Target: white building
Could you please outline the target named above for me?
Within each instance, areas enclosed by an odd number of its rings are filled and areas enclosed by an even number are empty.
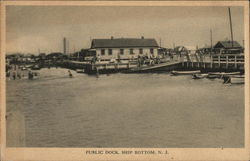
[[[155,39],[144,39],[144,37],[140,38],[116,38],[111,37],[111,39],[94,39],[92,40],[91,49],[95,49],[96,51],[96,56],[103,60],[119,59],[124,60],[133,59],[138,57],[138,55],[145,55],[149,56],[152,55],[156,57],[158,54],[158,49],[159,47]]]

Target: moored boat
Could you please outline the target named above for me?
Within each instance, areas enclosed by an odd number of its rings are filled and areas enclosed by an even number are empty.
[[[218,78],[222,78],[226,76],[237,75],[241,74],[239,73],[241,72],[212,72],[208,73],[207,79],[208,78],[213,79]]]
[[[245,79],[244,76],[232,76],[234,77],[230,77],[230,83],[233,84],[244,84],[245,83]]]
[[[207,74],[193,74],[193,77],[191,78],[196,79],[202,79],[207,77],[209,75]]]
[[[220,78],[223,76],[219,75],[208,74],[207,78],[211,79]]]
[[[176,75],[189,75],[198,74],[202,72],[200,70],[190,71],[177,71],[173,70],[175,71],[171,71],[171,74]]]
[[[225,84],[229,83],[234,84],[244,84],[245,80],[244,81],[245,77],[244,75],[232,75],[230,76],[223,76],[223,79]]]
[[[84,73],[84,69],[76,69],[75,71],[78,73]]]
[[[241,73],[239,72],[209,72],[209,75],[221,75],[219,76],[224,75],[238,75]]]

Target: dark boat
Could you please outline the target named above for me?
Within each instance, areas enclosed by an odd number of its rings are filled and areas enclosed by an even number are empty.
[[[222,72],[211,72],[207,74],[210,74],[206,77],[212,79],[218,78],[222,78],[226,76],[237,75],[241,74],[239,73],[241,72],[228,72],[230,73]]]
[[[190,75],[202,73],[201,72],[200,70],[196,70],[194,71],[171,71],[171,74],[176,75]]]
[[[207,74],[193,74],[193,77],[191,78],[196,79],[202,79],[207,77],[209,75]]]

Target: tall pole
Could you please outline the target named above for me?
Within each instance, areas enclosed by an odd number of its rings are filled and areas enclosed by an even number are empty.
[[[66,38],[64,36],[63,41],[63,53],[66,54]]]
[[[231,38],[232,48],[233,46],[233,34],[232,25],[231,14],[230,7],[228,7],[229,15],[230,24]]]
[[[210,28],[210,38],[211,46],[211,50],[213,48],[212,35],[212,30]]]
[[[161,38],[159,39],[160,45],[161,48]]]

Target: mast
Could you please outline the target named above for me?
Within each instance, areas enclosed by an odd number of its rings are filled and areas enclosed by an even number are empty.
[[[63,52],[65,56],[66,53],[66,38],[64,36],[63,41]]]
[[[211,50],[213,48],[212,35],[212,30],[210,28],[210,38],[211,46]]]
[[[233,34],[232,25],[231,14],[230,7],[228,7],[229,15],[230,24],[231,38],[232,48],[233,46]]]

